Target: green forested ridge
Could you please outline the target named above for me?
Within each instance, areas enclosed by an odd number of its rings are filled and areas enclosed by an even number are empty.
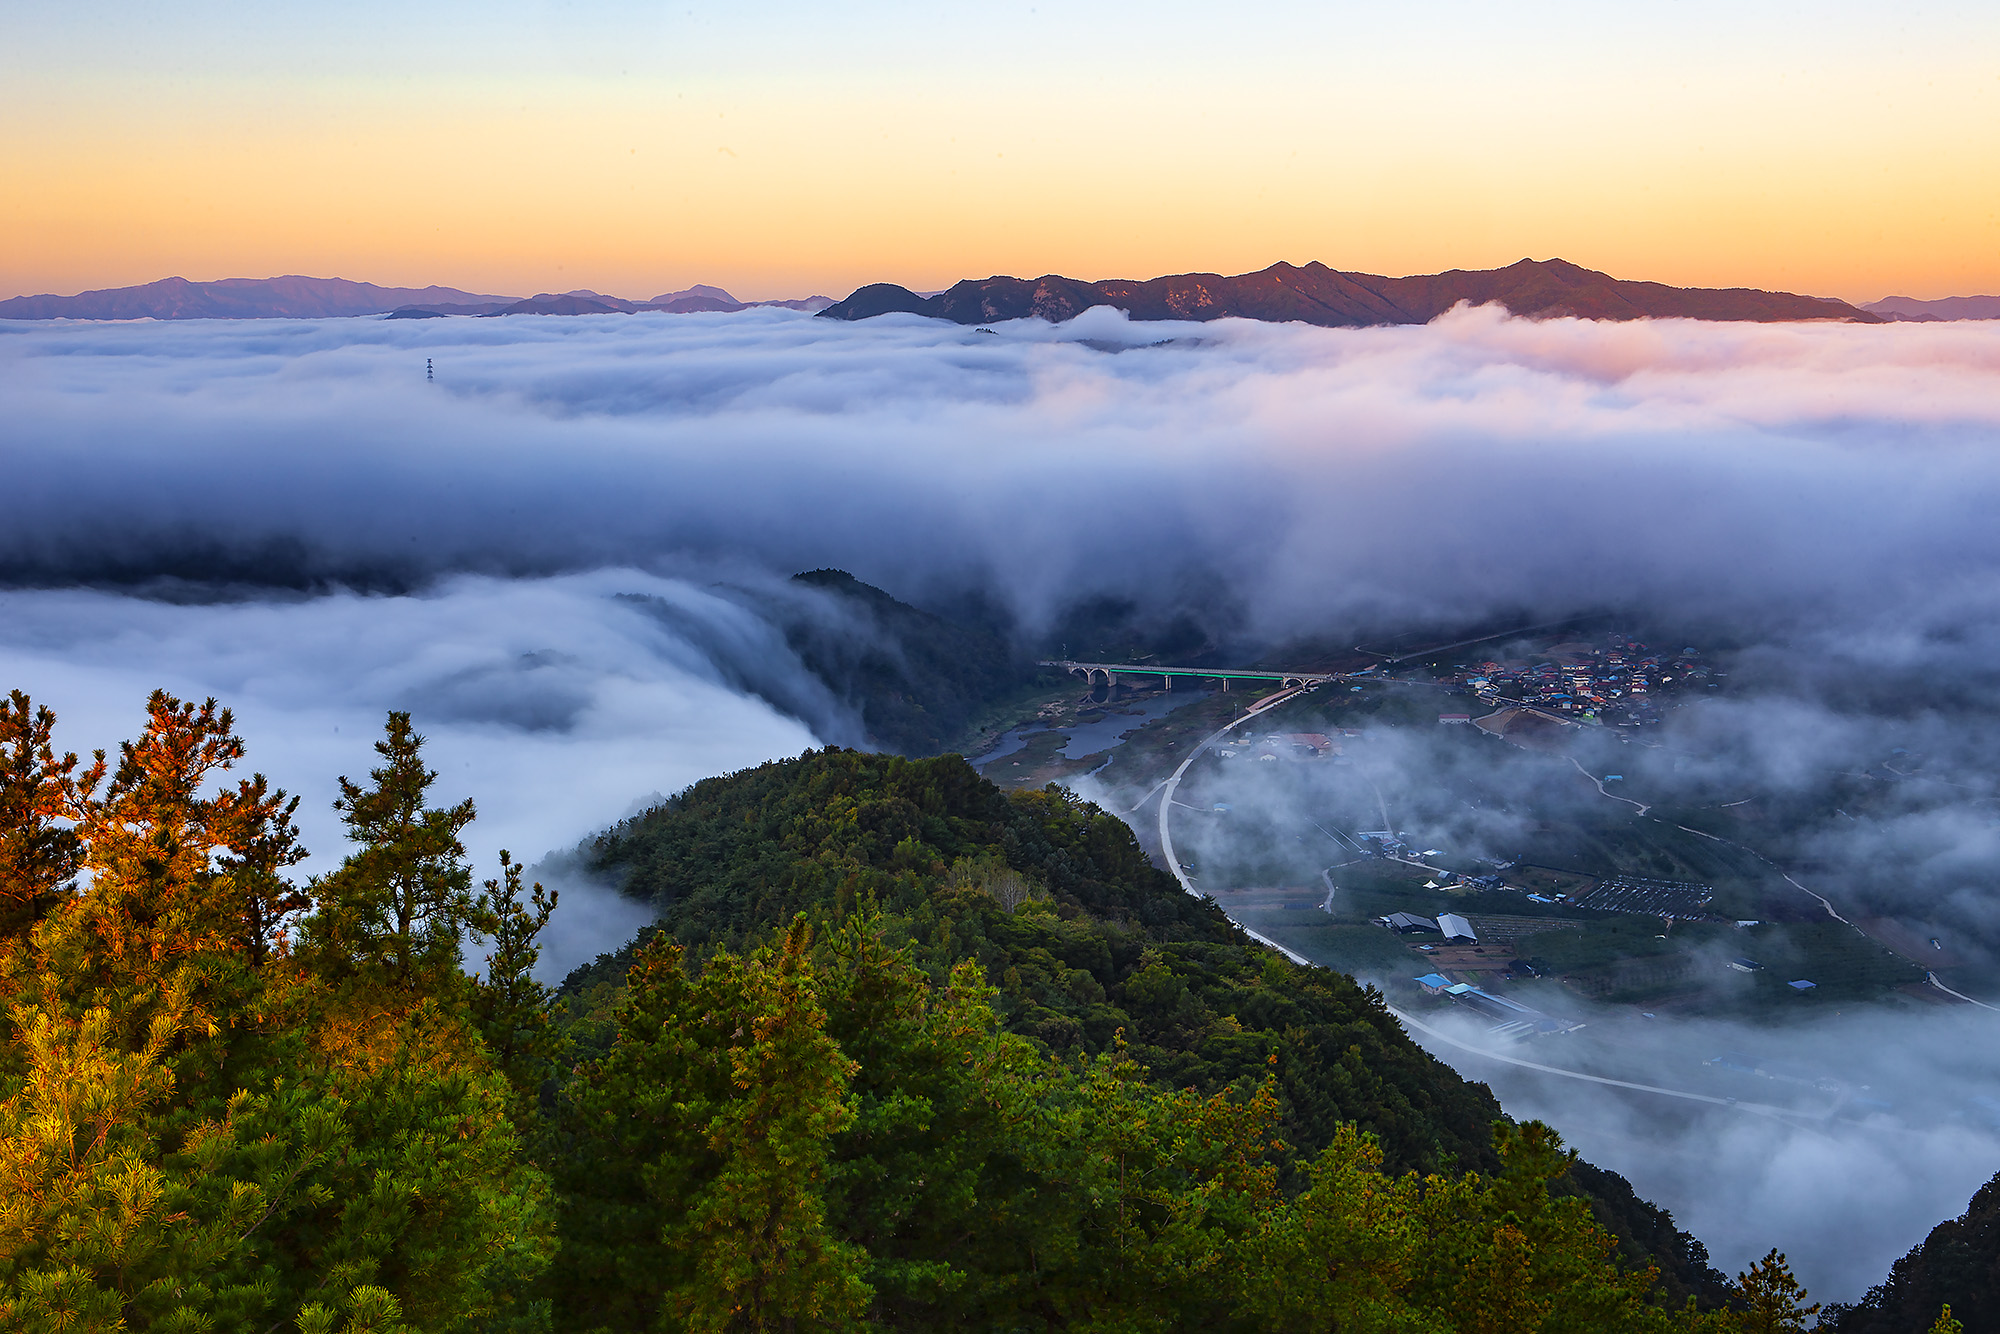
[[[1341,1121],[1360,1119],[1376,1132],[1393,1168],[1494,1166],[1489,1127],[1500,1110],[1483,1086],[1470,1085],[1407,1041],[1376,998],[1339,974],[1297,967],[1247,942],[1212,903],[1188,896],[1147,861],[1126,825],[1058,790],[1004,795],[955,755],[922,760],[830,750],[703,782],[598,840],[597,864],[626,874],[628,890],[653,904],[666,934],[694,949],[748,944],[800,911],[832,921],[865,902],[878,905],[895,940],[910,942],[927,973],[940,981],[960,958],[973,958],[1001,992],[996,1004],[1007,1026],[1062,1054],[1100,1054],[1124,1031],[1131,1055],[1166,1083],[1212,1091],[1263,1078],[1269,1055],[1280,1051],[1286,1135],[1301,1144],[1326,1144]],[[1011,872],[1031,895],[1010,910],[989,884]],[[571,979],[573,993],[604,977],[594,967]]]
[[[1994,1177],[1975,1194],[1963,1216],[1939,1223],[1923,1241],[1895,1263],[1889,1276],[1852,1306],[1832,1308],[1824,1322],[1839,1334],[1925,1334],[1942,1306],[1969,1331],[2000,1329],[2000,1176]]]
[[[961,959],[972,959],[998,988],[997,1011],[1008,1028],[1061,1055],[1101,1055],[1123,1035],[1127,1052],[1162,1084],[1209,1093],[1252,1086],[1275,1064],[1282,1137],[1302,1153],[1316,1152],[1352,1122],[1374,1134],[1390,1170],[1495,1168],[1490,1127],[1501,1110],[1483,1085],[1470,1084],[1408,1040],[1376,994],[1341,974],[1296,966],[1246,940],[1210,901],[1191,898],[1146,859],[1125,824],[1057,789],[1005,795],[954,755],[920,761],[831,750],[703,782],[599,839],[594,856],[659,913],[662,931],[692,949],[741,944],[802,911],[833,921],[862,901],[879,906],[886,929],[938,981]],[[1585,1192],[1630,1259],[1660,1263],[1676,1292],[1712,1291],[1718,1282],[1701,1247],[1612,1173],[1581,1165],[1560,1189]],[[632,956],[630,950],[578,971],[566,984],[582,1011],[603,1013],[606,989]]]
[[[1072,1065],[1000,1027],[976,962],[962,961],[941,986],[886,940],[868,913],[818,933],[801,916],[774,941],[745,955],[719,950],[697,973],[682,948],[661,936],[641,953],[613,1046],[583,1072],[569,1095],[564,1237],[555,1280],[557,1325],[581,1329],[1372,1330],[1670,1330],[1761,1328],[1725,1311],[1708,1316],[1648,1299],[1655,1277],[1606,1262],[1610,1244],[1582,1202],[1548,1192],[1569,1158],[1544,1127],[1504,1128],[1496,1137],[1498,1173],[1383,1174],[1376,1146],[1350,1126],[1305,1164],[1297,1192],[1282,1189],[1272,1136],[1278,1114],[1275,1078],[1217,1095],[1160,1089],[1121,1049]]]
[[[502,852],[500,876],[476,886],[464,842],[475,812],[438,795],[410,718],[393,713],[368,778],[337,785],[353,851],[336,870],[299,885],[294,798],[229,773],[244,755],[227,710],[154,696],[143,736],[88,764],[54,749],[52,716],[15,693],[0,710],[0,1331],[140,1330],[400,1334],[438,1330],[808,1330],[1627,1331],[1800,1329],[1806,1303],[1776,1253],[1739,1279],[1732,1307],[1703,1314],[1676,1303],[1651,1270],[1615,1261],[1616,1243],[1564,1184],[1579,1168],[1543,1126],[1481,1125],[1493,1107],[1404,1043],[1369,995],[1245,947],[1210,910],[1161,883],[1114,820],[1052,792],[1002,798],[953,759],[919,763],[830,751],[701,786],[604,842],[667,898],[669,931],[572,979],[568,1012],[531,975],[553,900]],[[463,971],[467,945],[485,948],[483,978]]]

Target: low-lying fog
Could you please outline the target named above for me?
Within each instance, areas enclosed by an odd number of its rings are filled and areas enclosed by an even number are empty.
[[[1993,688],[2000,658],[2000,323],[1855,327],[1515,321],[1493,310],[1455,311],[1428,328],[1337,331],[1246,323],[1135,325],[1101,309],[1061,327],[1023,321],[984,332],[900,316],[852,325],[771,310],[725,316],[0,324],[0,461],[8,502],[0,555],[0,688],[23,687],[61,711],[64,746],[109,746],[135,729],[153,685],[234,705],[255,766],[305,797],[308,841],[323,860],[339,854],[332,778],[365,770],[384,709],[415,710],[448,795],[480,800],[474,845],[485,875],[501,845],[533,860],[698,777],[859,734],[852,716],[804,673],[743,589],[831,565],[916,602],[979,593],[1032,636],[1077,599],[1108,594],[1162,619],[1191,611],[1218,643],[1342,642],[1349,629],[1607,609],[1742,645],[1730,697],[1689,716],[1712,733],[1660,781],[1693,803],[1810,790],[1828,771],[1900,748],[1926,756],[1926,787],[1902,786],[1855,819],[1805,821],[1791,852],[1839,869],[1843,891],[1918,908],[1994,945]],[[1592,1156],[1673,1207],[1730,1268],[1777,1244],[1828,1297],[1852,1297],[2000,1164],[1989,1132],[1959,1121],[1906,1129],[1670,1116],[1500,1078],[1466,1058],[1519,1115],[1546,1114]],[[1981,1018],[1847,1035],[1898,1051],[1898,1082],[1994,1083],[1959,1054],[1992,1047]],[[553,954],[566,963],[623,941],[638,919],[611,895],[576,890]]]
[[[569,847],[657,795],[703,778],[856,734],[770,626],[702,587],[631,570],[517,580],[454,575],[414,595],[286,597],[188,604],[74,589],[0,592],[0,688],[25,690],[57,711],[61,749],[109,749],[141,730],[147,693],[161,687],[185,698],[216,697],[234,710],[248,750],[245,763],[302,798],[298,819],[311,857],[302,872],[330,870],[347,848],[332,803],[337,774],[361,779],[378,760],[371,748],[388,709],[409,709],[426,737],[440,801],[475,797],[480,814],[467,839],[482,874],[497,874],[498,849],[529,860]],[[560,973],[631,937],[648,915],[616,896],[551,866],[543,875],[565,894],[547,945],[544,972]],[[797,685],[797,716],[788,716],[745,688],[745,681],[788,674]],[[684,628],[689,621],[711,630],[698,647]],[[661,604],[681,614],[663,623]]]
[[[1871,661],[1870,694],[1812,690],[1804,681],[1828,675],[1825,646],[1811,640],[1710,658],[1727,666],[1724,691],[1671,710],[1635,743],[1582,731],[1559,753],[1523,749],[1471,727],[1438,725],[1441,692],[1426,686],[1328,688],[1240,730],[1345,729],[1338,758],[1264,763],[1246,746],[1191,771],[1174,812],[1176,849],[1227,908],[1238,885],[1334,886],[1335,921],[1365,920],[1357,906],[1395,881],[1395,864],[1364,858],[1337,836],[1388,825],[1434,862],[1575,865],[1606,845],[1632,855],[1715,855],[1700,868],[1636,867],[1642,874],[1716,882],[1721,916],[1825,925],[1859,954],[1880,952],[1753,857],[1729,855],[1677,826],[1690,819],[1775,855],[1852,919],[1885,915],[1911,924],[1906,939],[1939,938],[1936,967],[1992,1000],[1996,948],[1995,744],[2000,742],[2000,710],[1983,698],[1937,698],[1926,677],[1986,683],[1994,672],[1971,647],[1991,634],[1983,625],[1913,670],[1884,656]],[[1771,926],[1648,925],[1681,941],[1693,970],[1657,986],[1658,1002],[1594,1003],[1551,980],[1511,983],[1501,994],[1587,1026],[1575,1033],[1509,1044],[1457,1010],[1422,1016],[1475,1051],[1417,1035],[1441,1060],[1492,1086],[1512,1115],[1550,1120],[1592,1161],[1615,1167],[1704,1241],[1732,1273],[1773,1245],[1789,1250],[1801,1277],[1823,1298],[1853,1300],[2000,1167],[2000,1050],[1993,1011],[1902,996],[1856,1002],[1844,988],[1775,1008],[1729,960],[1758,955],[1775,967],[1791,952]],[[1356,972],[1392,994],[1430,966],[1386,931],[1362,925],[1328,946],[1366,953]],[[1406,910],[1577,915],[1506,893],[1466,901],[1418,890]],[[1686,1100],[1533,1071],[1508,1058],[1695,1094]],[[1308,950],[1315,913],[1283,913],[1308,934],[1291,942]],[[1474,653],[1506,657],[1528,646],[1501,642]],[[1123,809],[1143,794],[1122,788],[1104,796]],[[1884,760],[1932,775],[1913,780],[1883,767]],[[1589,773],[1623,775],[1603,795]],[[1921,984],[1923,969],[1903,965],[1909,985]],[[1802,964],[1777,981],[1814,973]]]
[[[1547,1120],[1588,1160],[1623,1172],[1642,1196],[1672,1212],[1678,1225],[1703,1240],[1716,1266],[1733,1275],[1775,1245],[1787,1252],[1799,1277],[1820,1300],[1855,1301],[1939,1221],[1963,1212],[1972,1194],[2000,1168],[2000,1062],[1991,1015],[1967,1009],[1923,1015],[1844,1015],[1798,1031],[1699,1021],[1615,1024],[1596,1041],[1630,1048],[1623,1078],[1670,1087],[1702,1087],[1740,1098],[1739,1105],[1720,1107],[1614,1088],[1503,1064],[1414,1033],[1420,1043],[1468,1077],[1486,1081],[1512,1116]],[[1746,1074],[1704,1082],[1705,1062],[1717,1057],[1774,1067],[1781,1079]],[[1507,1056],[1564,1066],[1577,1059],[1554,1041],[1502,1049]],[[1470,1045],[1492,1047],[1478,1025],[1461,1023],[1455,1034]],[[1840,1093],[1804,1092],[1792,1079],[1846,1084]],[[1761,1110],[1758,1101],[1800,1107],[1797,1115]]]

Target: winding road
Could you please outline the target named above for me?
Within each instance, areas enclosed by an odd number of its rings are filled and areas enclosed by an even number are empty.
[[[1200,897],[1201,893],[1188,879],[1174,850],[1169,818],[1178,784],[1194,761],[1217,741],[1248,720],[1301,692],[1297,687],[1279,691],[1254,703],[1241,715],[1210,734],[1193,748],[1160,787],[1160,808],[1158,829],[1162,853],[1172,874],[1187,893]],[[1283,948],[1261,937],[1255,937],[1274,948]],[[1284,951],[1287,955],[1302,963],[1310,962]]]
[[[1630,798],[1621,797],[1608,791],[1604,785],[1604,781],[1587,771],[1573,755],[1570,760],[1578,772],[1594,783],[1599,793],[1607,798],[1635,806],[1639,815],[1644,816],[1651,809],[1649,805]]]

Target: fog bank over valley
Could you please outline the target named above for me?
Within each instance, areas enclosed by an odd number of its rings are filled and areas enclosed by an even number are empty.
[[[1786,1250],[1803,1282],[1822,1300],[1855,1301],[1942,1218],[1955,1216],[2000,1165],[2000,1066],[1993,1057],[1992,1015],[1960,1011],[1945,1015],[1844,1015],[1796,1029],[1697,1021],[1654,1022],[1640,1031],[1615,1021],[1594,1038],[1602,1047],[1624,1047],[1623,1078],[1735,1092],[1736,1106],[1699,1104],[1553,1076],[1471,1055],[1418,1033],[1416,1040],[1469,1078],[1487,1082],[1513,1117],[1545,1119],[1591,1162],[1611,1165],[1708,1247],[1718,1267],[1737,1272],[1775,1243]],[[1823,1114],[1843,1098],[1821,1095],[1801,1114],[1767,1109],[1801,1087],[1791,1080],[1841,1082],[1848,1088],[1839,1114]],[[1539,1062],[1572,1063],[1578,1054],[1535,1045],[1506,1054]],[[1717,1060],[1769,1067],[1777,1077],[1733,1071],[1714,1077]],[[1449,1025],[1470,1045],[1491,1046],[1473,1025]]]
[[[478,800],[470,847],[483,877],[503,847],[535,863],[696,780],[816,746],[881,741],[825,660],[907,662],[880,622],[798,572],[833,567],[1035,655],[1097,652],[1085,633],[1211,664],[1327,661],[1361,641],[1580,616],[1700,653],[1716,684],[1631,745],[1604,731],[1558,757],[1434,721],[1444,695],[1427,685],[1374,714],[1295,725],[1352,729],[1339,766],[1243,765],[1190,779],[1182,837],[1207,886],[1312,884],[1348,850],[1313,824],[1399,829],[1462,858],[1513,862],[1654,826],[1758,849],[1673,873],[1728,881],[1748,916],[1806,928],[1831,919],[1774,878],[1781,862],[1846,915],[1937,941],[1953,978],[2000,973],[2000,393],[2000,324],[1758,325],[1515,319],[1483,307],[1408,329],[1133,323],[1114,311],[973,329],[902,315],[845,324],[775,309],[695,316],[0,325],[0,457],[12,503],[0,539],[0,681],[56,708],[62,748],[110,747],[139,730],[151,688],[233,706],[254,767],[297,794],[313,872],[342,855],[333,777],[364,773],[386,709],[413,711],[445,798]],[[1579,1033],[1535,1045],[1532,1060],[1573,1047],[1657,1083],[1724,1079],[1710,1057],[1743,1052],[1838,1086],[1826,1115],[1672,1104],[1497,1064],[1433,1042],[1432,1050],[1666,1205],[1732,1269],[1778,1244],[1820,1295],[1849,1301],[2000,1166],[2000,1086],[1989,1011],[1828,1005],[1779,1023],[1602,1003]],[[561,858],[545,871],[564,888],[546,967],[555,973],[628,940],[647,914]],[[1115,763],[1079,788],[1144,828],[1156,809]],[[1744,949],[1719,921],[1704,961]],[[1444,658],[1531,654],[1505,640]]]
[[[332,594],[316,597],[185,604],[82,590],[0,591],[0,679],[57,711],[59,745],[79,751],[114,747],[144,727],[146,694],[158,687],[193,700],[214,696],[234,709],[248,752],[244,763],[298,796],[307,875],[331,870],[349,848],[332,802],[337,774],[365,780],[387,709],[409,709],[426,737],[439,797],[475,799],[480,813],[466,840],[480,875],[496,875],[500,848],[529,861],[573,845],[645,802],[699,779],[835,740],[858,741],[858,729],[797,662],[773,627],[703,588],[626,569],[513,581],[455,575],[411,596]],[[649,915],[568,865],[543,873],[565,896],[553,925],[544,971],[556,975],[630,938]],[[789,672],[799,717],[782,714],[743,684]],[[660,606],[709,632],[700,639],[661,620]]]
[[[407,586],[452,570],[518,575],[717,554],[784,571],[835,565],[907,598],[986,586],[1030,628],[1048,623],[1062,603],[1100,592],[1169,606],[1197,589],[1225,628],[1268,640],[1361,618],[1474,618],[1497,606],[1564,612],[1605,603],[1906,635],[1912,610],[1949,618],[1986,597],[2000,540],[1985,518],[2000,495],[2000,462],[1991,449],[2000,330],[1977,324],[1883,327],[1514,320],[1490,308],[1456,312],[1427,327],[1339,331],[1238,322],[1135,325],[1104,309],[1057,327],[1025,320],[988,333],[901,315],[847,325],[790,312],[562,319],[0,325],[0,401],[10,425],[4,450],[21,516],[0,538],[0,572],[21,583],[186,576]]]

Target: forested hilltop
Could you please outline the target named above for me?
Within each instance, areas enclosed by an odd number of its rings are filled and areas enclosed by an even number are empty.
[[[662,903],[665,930],[571,979],[567,1006],[533,980],[537,936],[555,903],[502,853],[498,876],[477,887],[464,842],[476,812],[438,793],[410,717],[393,713],[368,775],[333,788],[354,849],[335,871],[298,884],[297,799],[231,772],[244,755],[227,710],[154,695],[144,736],[88,763],[55,749],[53,716],[15,693],[0,714],[0,1329],[362,1333],[495,1330],[1708,1331],[1797,1329],[1810,1310],[1776,1252],[1736,1281],[1730,1306],[1699,1312],[1607,1232],[1572,1183],[1579,1168],[1547,1128],[1497,1120],[1491,1099],[1409,1045],[1368,992],[1261,952],[1150,869],[1119,822],[1055,791],[1002,796],[953,757],[926,762],[826,751],[707,782],[605,838],[599,854]],[[1623,1207],[1659,1230],[1655,1252],[1673,1260],[1671,1227],[1628,1197]],[[486,954],[481,977],[463,971],[467,945]]]
[[[1943,1222],[1896,1264],[1888,1277],[1852,1306],[1833,1308],[1820,1324],[1838,1334],[1917,1334],[1930,1328],[1931,1317],[1942,1305],[1950,1307],[1968,1330],[2000,1330],[2000,1175],[1976,1192],[1964,1215]]]

